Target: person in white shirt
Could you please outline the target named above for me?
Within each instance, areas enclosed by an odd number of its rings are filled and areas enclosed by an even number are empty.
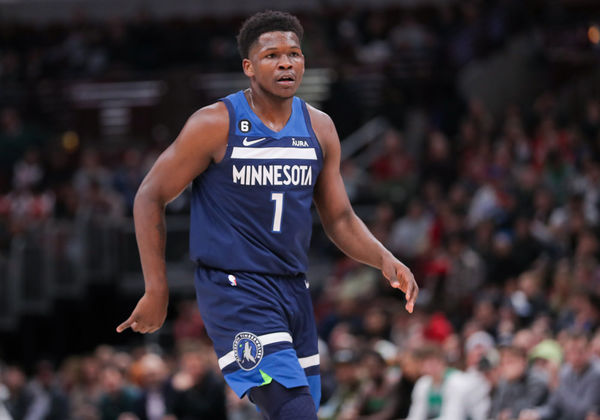
[[[442,418],[442,413],[447,402],[460,384],[463,373],[448,366],[442,349],[434,345],[430,345],[420,349],[417,353],[418,358],[421,359],[421,367],[423,375],[417,380],[412,393],[411,404],[407,420],[425,420],[429,419]]]

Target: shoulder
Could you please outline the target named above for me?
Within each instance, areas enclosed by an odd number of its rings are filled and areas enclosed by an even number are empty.
[[[185,146],[184,152],[197,152],[208,153],[213,160],[217,161],[221,159],[225,153],[225,149],[227,144],[229,131],[229,115],[226,105],[220,101],[197,110],[189,117],[178,138],[178,142]]]
[[[229,130],[229,114],[226,106],[221,100],[212,104],[199,109],[190,116],[186,124],[188,126],[192,129],[217,130],[221,129]]]
[[[474,388],[477,384],[476,379],[471,375],[469,373],[458,370],[452,370],[448,375],[444,383],[444,389],[449,392],[458,394],[462,394],[467,393]]]
[[[229,127],[229,115],[226,107],[223,102],[217,102],[200,109],[193,113],[188,119],[172,146],[175,153],[181,156],[207,156],[214,161],[220,161],[225,153],[228,139]]]
[[[590,364],[589,371],[590,369],[590,374],[596,381],[600,381],[600,361],[596,360],[592,360],[591,362],[590,360]]]
[[[416,382],[414,388],[414,393],[417,394],[421,394],[427,392],[430,387],[431,387],[432,383],[432,378],[428,375],[424,375],[419,378]]]
[[[328,114],[308,104],[306,104],[313,130],[325,153],[325,155],[333,148],[339,149],[339,138],[333,121]]]
[[[335,130],[335,126],[333,121],[330,116],[326,113],[322,111],[307,103],[306,105],[315,134],[319,135],[320,132],[325,132],[329,130]]]

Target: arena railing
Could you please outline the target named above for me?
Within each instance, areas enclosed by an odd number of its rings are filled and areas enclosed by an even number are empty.
[[[9,272],[9,266],[8,261],[4,256],[0,255],[0,329],[9,329],[14,327],[16,321],[15,312],[15,299],[16,289],[14,288],[15,284],[11,279]]]

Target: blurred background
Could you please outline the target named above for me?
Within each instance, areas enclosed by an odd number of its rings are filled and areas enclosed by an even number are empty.
[[[309,274],[320,338],[323,382],[322,419],[384,419],[444,417],[448,419],[525,418],[600,419],[600,2],[593,0],[384,0],[230,1],[0,0],[0,419],[253,419],[258,415],[246,401],[238,401],[224,385],[196,306],[188,250],[189,190],[167,207],[167,256],[171,301],[165,326],[154,335],[116,334],[115,327],[127,317],[144,290],[131,215],[134,194],[146,172],[195,110],[247,85],[234,41],[241,22],[252,12],[272,7],[296,13],[305,27],[304,51],[307,69],[299,96],[332,115],[343,143],[342,173],[355,210],[382,242],[411,267],[422,290],[413,316],[404,313],[403,298],[386,284],[379,272],[347,259],[326,239],[315,214]],[[451,385],[455,391],[450,398],[443,390]]]

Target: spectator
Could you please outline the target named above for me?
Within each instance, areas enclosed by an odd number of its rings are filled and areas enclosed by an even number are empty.
[[[28,390],[32,396],[32,400],[30,408],[26,417],[30,419],[57,420],[62,420],[68,418],[69,409],[67,396],[63,391],[57,382],[52,364],[48,361],[43,360],[38,363],[35,377],[27,386]]]
[[[78,193],[84,194],[95,184],[101,189],[107,189],[111,187],[111,175],[109,169],[103,165],[100,153],[96,150],[92,149],[87,149],[82,152],[82,154],[79,167],[73,176],[73,184]]]
[[[9,413],[4,403],[9,399],[9,390],[5,385],[3,381],[3,367],[0,360],[0,420],[13,420]]]
[[[39,150],[33,148],[27,150],[22,160],[20,160],[14,165],[13,178],[13,185],[16,190],[30,189],[39,186],[44,176],[44,169],[43,171]]]
[[[452,368],[448,367],[443,353],[439,347],[431,345],[425,347],[418,353],[421,365],[421,369],[423,376],[417,380],[413,389],[410,408],[407,420],[423,420],[435,418],[442,416],[443,407],[454,392],[461,379],[462,373]]]
[[[517,217],[513,225],[514,239],[512,251],[513,253],[513,261],[516,266],[517,274],[528,270],[532,268],[532,265],[541,254],[542,252],[542,247],[536,238],[532,235],[531,228],[531,221],[526,215],[522,214]]]
[[[390,418],[397,418],[404,419],[408,417],[411,404],[411,398],[415,384],[419,377],[421,368],[420,363],[417,356],[416,351],[406,351],[399,355],[399,363],[401,371],[401,376],[394,387],[393,391],[389,398],[390,400],[389,406],[390,406],[389,412],[391,412]],[[388,410],[385,410],[384,415],[388,413]]]
[[[11,176],[4,171],[10,171],[15,163],[18,161],[29,148],[41,145],[40,135],[31,127],[25,123],[19,111],[13,107],[7,107],[0,110],[0,186],[2,186],[2,178]]]
[[[123,153],[122,162],[120,166],[114,174],[113,185],[116,191],[120,193],[130,215],[133,210],[133,202],[138,188],[145,174],[142,167],[142,153],[134,148],[130,148]]]
[[[161,357],[156,354],[151,353],[143,356],[139,362],[141,370],[141,376],[140,393],[135,404],[135,413],[140,420],[163,420],[167,412],[167,395],[168,391],[167,372],[167,367]]]
[[[489,334],[483,331],[476,331],[468,336],[465,342],[465,372],[458,376],[452,391],[443,402],[441,413],[441,418],[446,420],[455,419],[461,419],[486,420],[491,407],[491,399],[490,394],[492,385],[490,375],[496,364],[494,349],[494,340]]]
[[[591,358],[593,363],[599,366],[600,366],[600,328],[596,333],[592,339],[590,344],[592,357],[591,355]]]
[[[368,420],[376,420],[388,417],[392,407],[392,402],[389,397],[393,389],[393,383],[386,377],[387,367],[385,360],[380,354],[373,350],[369,350],[364,353],[360,363],[362,372],[362,382],[361,387],[356,398],[355,413],[357,419]]]
[[[75,418],[88,419],[95,419],[99,417],[98,408],[103,391],[100,381],[101,366],[98,360],[92,356],[85,356],[79,363],[77,367],[77,376],[70,393],[71,405],[71,416]]]
[[[529,325],[537,315],[546,313],[548,309],[547,304],[547,300],[541,289],[541,273],[532,271],[522,273],[519,277],[517,289],[511,294],[510,299],[512,307],[523,325]]]
[[[180,369],[173,378],[170,385],[173,389],[173,394],[170,405],[166,411],[180,420],[192,420],[202,418],[221,420],[226,420],[225,395],[225,385],[222,379],[215,374],[208,359],[210,354],[207,350],[192,343],[184,349],[180,359]]]
[[[541,377],[547,384],[550,392],[558,386],[559,375],[561,364],[563,361],[563,354],[561,346],[555,340],[549,339],[545,339],[537,344],[528,351],[528,355],[530,360],[530,370]]]
[[[422,201],[415,199],[410,202],[406,213],[392,228],[389,240],[389,245],[391,250],[406,259],[413,260],[426,252],[429,246],[429,233],[432,226],[432,219],[424,207]]]
[[[522,411],[519,420],[556,419],[562,420],[573,419],[583,419],[587,416],[598,413],[600,406],[600,370],[592,363],[588,339],[585,335],[578,333],[572,333],[565,341],[565,357],[567,363],[561,371],[558,387],[552,393],[548,402],[542,406],[529,410]]]
[[[528,369],[527,362],[527,358],[525,350],[517,347],[507,346],[500,349],[500,363],[498,369],[499,381],[494,392],[490,416],[495,419],[502,420],[508,420],[516,418],[522,410],[535,407],[542,404],[546,399],[548,392],[547,384],[543,377],[535,371]]]
[[[559,207],[552,211],[549,221],[551,230],[554,238],[560,242],[563,250],[567,252],[572,250],[568,249],[572,246],[571,237],[582,231],[585,226],[593,226],[594,221],[586,217],[584,206],[584,198],[581,193],[575,192],[570,195],[567,203],[563,206]]]
[[[204,327],[204,323],[201,317],[195,300],[191,300],[187,301],[182,301],[178,306],[178,315],[174,323],[174,338],[176,342],[184,342],[187,340],[197,340],[206,337],[206,333]]]
[[[112,420],[116,419],[123,414],[133,414],[135,407],[135,401],[139,398],[137,390],[126,384],[124,376],[121,370],[114,366],[107,366],[102,369],[100,376],[103,389],[103,393],[100,399],[98,406],[101,420]]]
[[[394,130],[388,130],[383,136],[383,149],[380,155],[374,161],[371,166],[371,171],[375,179],[382,182],[394,181],[397,183],[408,183],[413,171],[413,163],[404,146],[404,140],[401,134]]]
[[[422,182],[429,181],[435,181],[443,187],[443,191],[447,192],[452,184],[456,181],[456,162],[452,157],[449,141],[445,135],[440,131],[432,131],[429,135],[423,164],[421,170],[422,178]]]
[[[358,375],[358,359],[355,350],[343,349],[334,353],[333,360],[337,385],[333,394],[329,399],[326,404],[322,405],[318,413],[320,420],[351,419],[356,413],[355,401],[357,396],[360,383]]]
[[[26,386],[26,378],[24,372],[19,368],[15,366],[8,366],[3,375],[3,380],[8,390],[8,397],[5,401],[4,404],[11,417],[16,420],[26,419],[29,413],[34,397]]]

